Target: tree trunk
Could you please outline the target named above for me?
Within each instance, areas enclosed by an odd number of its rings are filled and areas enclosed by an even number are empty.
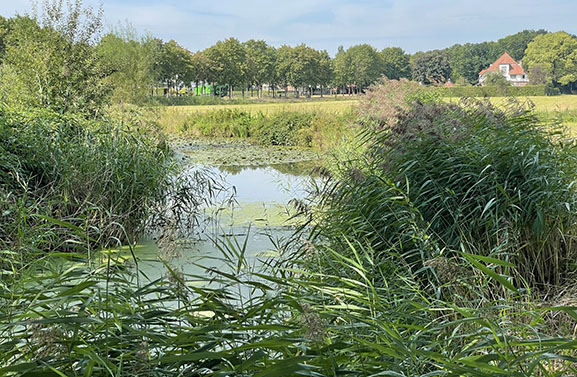
[[[324,89],[323,85],[321,85],[320,90],[321,90],[320,95],[321,98],[323,98],[323,87]]]
[[[232,85],[229,85],[228,90],[229,94],[229,98],[232,99],[233,97],[233,89]]]

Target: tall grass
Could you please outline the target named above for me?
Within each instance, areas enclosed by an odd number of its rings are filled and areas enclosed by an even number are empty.
[[[200,182],[211,182],[207,180],[196,181],[190,177],[178,176],[178,168],[166,143],[159,135],[145,125],[134,126],[130,123],[117,123],[112,120],[90,121],[71,115],[60,115],[44,111],[25,113],[0,109],[0,134],[3,142],[0,148],[0,160],[3,169],[0,178],[0,206],[3,210],[0,229],[0,247],[17,252],[24,257],[48,250],[73,251],[80,245],[90,244],[97,246],[114,239],[131,242],[140,234],[153,213],[157,222],[162,222],[174,206],[196,210],[195,201],[202,197]],[[70,230],[83,229],[82,236]]]
[[[322,148],[326,149],[337,144],[343,136],[349,133],[348,126],[352,118],[352,113],[340,114],[332,114],[321,112],[309,112],[289,111],[267,114],[261,112],[253,113],[235,109],[218,109],[206,112],[189,114],[177,131],[182,135],[189,136],[216,137],[244,138],[260,144],[267,145],[301,146]]]
[[[363,142],[369,146],[367,151],[341,173],[342,180],[328,198],[330,210],[327,216],[331,234],[350,229],[359,238],[378,250],[394,247],[404,249],[413,247],[413,234],[401,237],[411,229],[403,223],[408,213],[419,221],[418,228],[436,242],[439,249],[450,255],[452,250],[465,249],[472,253],[501,258],[516,265],[516,277],[532,286],[545,287],[564,283],[569,273],[574,270],[576,218],[577,196],[573,185],[577,163],[576,143],[561,128],[541,123],[531,111],[514,103],[507,109],[497,109],[489,103],[466,100],[459,105],[408,101],[404,108],[393,107],[384,118],[376,100],[367,104],[364,119]],[[415,251],[433,256],[439,252],[418,246]],[[389,197],[396,197],[403,207],[402,212],[393,207]],[[395,87],[396,97],[403,97],[403,91]],[[374,90],[391,91],[391,86],[384,86]],[[381,94],[382,99],[391,95]]]
[[[575,340],[547,334],[546,319],[548,314],[563,310],[573,313],[569,308],[536,307],[524,301],[488,300],[483,294],[491,274],[485,274],[463,255],[459,264],[462,270],[443,283],[438,279],[423,280],[421,275],[435,276],[429,271],[414,271],[405,264],[399,264],[397,252],[380,253],[352,241],[340,251],[321,245],[309,245],[306,256],[287,250],[282,259],[268,262],[269,269],[254,269],[244,257],[243,243],[224,242],[220,269],[205,267],[206,273],[198,275],[185,274],[167,263],[167,276],[154,281],[135,279],[131,273],[111,261],[92,270],[82,263],[83,255],[47,255],[15,280],[3,275],[0,312],[0,375],[69,375],[118,376],[127,375],[292,376],[300,375],[323,376],[432,376],[560,376],[575,373]],[[469,292],[469,305],[443,298],[445,292]],[[332,266],[317,263],[326,257],[332,261]],[[430,294],[440,289],[441,295]]]

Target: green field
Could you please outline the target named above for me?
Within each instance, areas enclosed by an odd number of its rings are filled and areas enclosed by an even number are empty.
[[[272,103],[263,103],[219,105],[179,106],[167,107],[168,112],[190,113],[195,112],[205,112],[220,109],[235,109],[252,113],[261,112],[267,114],[288,111],[318,111],[335,113],[349,111],[359,101],[354,99],[352,100],[341,100],[337,101],[333,100],[281,103],[276,102]],[[535,104],[535,112],[542,113],[550,113],[558,111],[577,111],[577,95],[565,95],[561,96],[543,96],[519,98],[522,100],[528,100]],[[505,103],[507,97],[494,97],[490,99],[495,104]],[[452,98],[448,101],[453,101],[456,99]]]

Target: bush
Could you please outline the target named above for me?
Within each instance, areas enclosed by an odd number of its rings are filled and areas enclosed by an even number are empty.
[[[172,153],[154,131],[142,126],[132,130],[130,124],[116,124],[111,121],[90,121],[71,115],[60,115],[47,111],[24,113],[0,109],[0,132],[3,142],[0,148],[0,208],[5,208],[0,217],[0,247],[17,250],[25,255],[42,250],[74,251],[79,245],[101,245],[118,240],[133,240],[143,229],[151,214],[161,217],[165,205],[178,205],[191,198],[190,187],[176,177],[177,167],[172,161]],[[63,220],[84,232],[81,238],[70,233],[71,227],[62,225]],[[181,190],[177,199],[171,197],[172,190]]]
[[[553,91],[547,90],[546,85],[527,85],[525,86],[507,86],[503,87],[497,86],[461,86],[437,88],[437,89],[442,97],[468,97],[472,98],[477,97],[500,97],[505,96],[520,97],[535,96],[556,95]]]
[[[185,121],[181,131],[195,133],[199,136],[216,137],[235,137],[246,138],[251,136],[253,124],[261,115],[252,116],[250,113],[234,109],[219,109],[211,111],[195,113],[188,116]]]
[[[327,148],[338,143],[340,139],[346,132],[346,127],[351,119],[351,114],[332,114],[320,112],[291,112],[285,111],[266,115],[261,112],[254,114],[234,109],[218,109],[210,111],[194,113],[187,116],[180,130],[186,134],[191,134],[195,136],[216,137],[227,137],[246,138],[263,145],[289,146],[297,146]]]
[[[375,251],[397,249],[404,255],[407,248],[430,258],[434,257],[435,249],[414,246],[412,233],[405,237],[407,226],[402,220],[408,212],[424,234],[434,240],[440,250],[459,250],[463,247],[486,256],[495,253],[516,265],[519,276],[533,286],[562,283],[570,270],[577,251],[571,240],[577,230],[576,223],[577,194],[572,186],[577,165],[575,144],[562,135],[558,129],[542,126],[531,113],[514,106],[502,112],[489,104],[467,102],[459,105],[447,104],[413,104],[411,110],[398,115],[396,122],[378,129],[368,128],[365,138],[371,145],[360,163],[341,173],[342,182],[329,198],[328,228],[331,234],[353,232],[355,239],[366,240]],[[399,203],[392,203],[389,197],[398,198]]]
[[[281,112],[270,116],[261,118],[255,125],[254,130],[254,137],[259,143],[267,145],[292,145],[311,146],[312,138],[306,130],[310,129],[315,118],[315,114],[296,112]]]

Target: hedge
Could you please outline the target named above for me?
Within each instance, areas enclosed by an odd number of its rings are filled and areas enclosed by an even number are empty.
[[[525,86],[509,86],[505,87],[491,86],[466,86],[444,87],[439,88],[442,97],[490,97],[513,96],[518,96],[522,97],[531,96],[542,96],[559,94],[553,92],[550,87],[543,85],[529,85]]]

